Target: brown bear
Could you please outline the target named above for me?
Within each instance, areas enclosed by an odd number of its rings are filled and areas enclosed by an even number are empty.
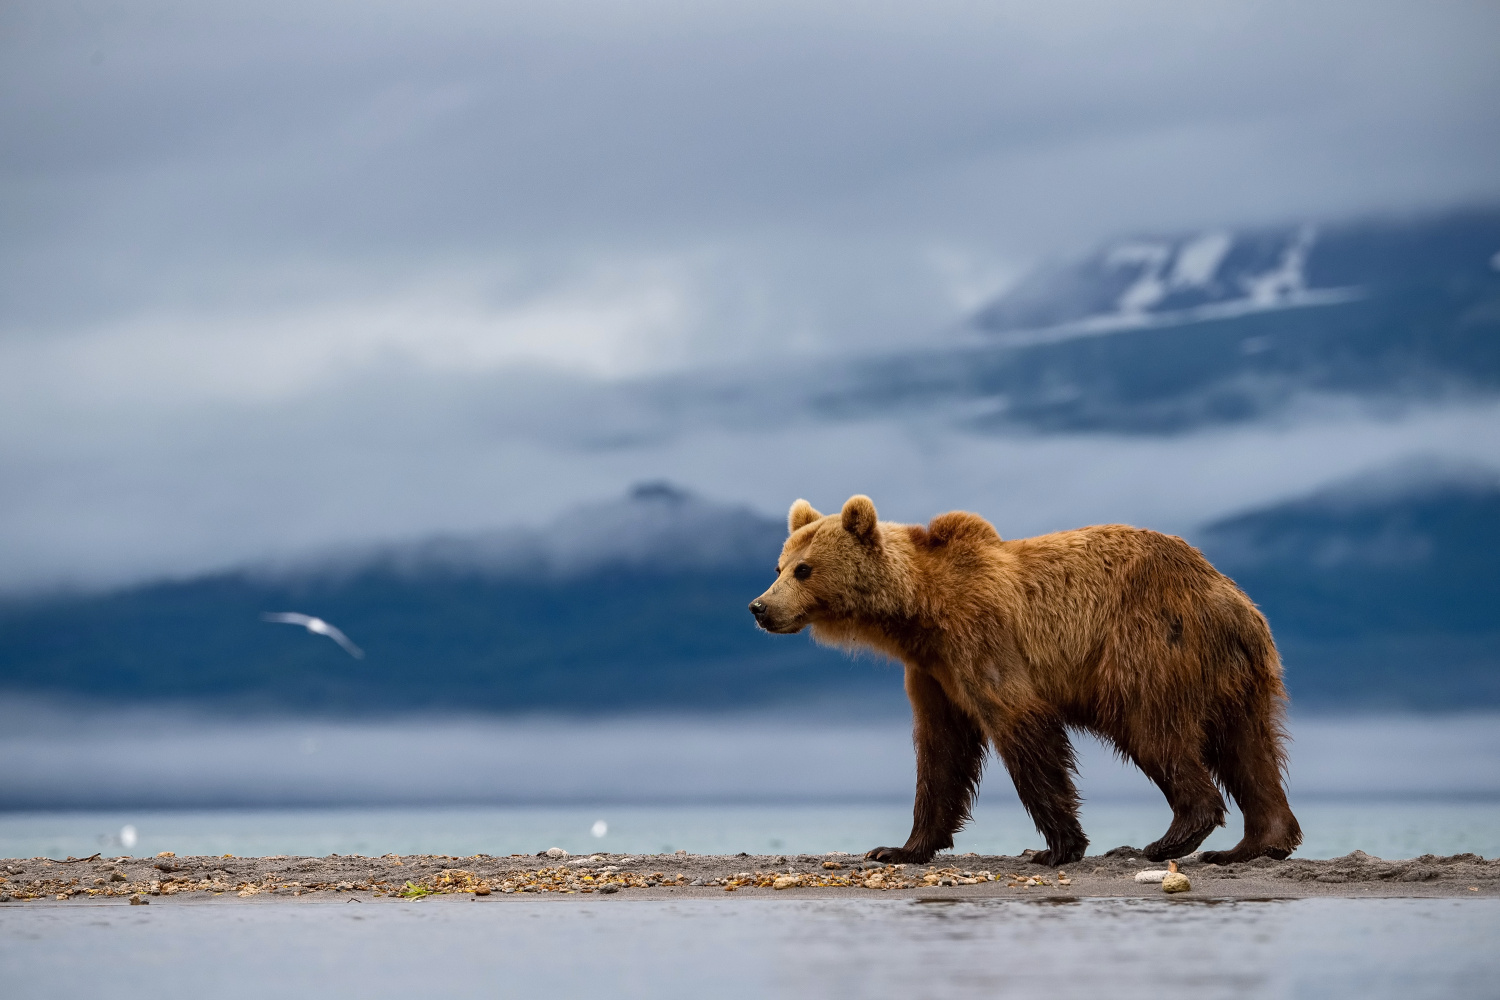
[[[1188,855],[1226,818],[1218,783],[1232,796],[1246,818],[1243,840],[1233,849],[1202,854],[1210,864],[1287,857],[1302,840],[1282,786],[1285,694],[1279,660],[1268,624],[1246,595],[1181,538],[1121,525],[1102,525],[1006,542],[987,520],[966,511],[942,514],[925,526],[880,522],[871,499],[855,495],[837,515],[823,516],[802,499],[793,504],[775,583],[749,606],[761,628],[786,635],[809,627],[819,642],[845,648],[867,647],[902,663],[913,716],[918,773],[912,833],[903,848],[877,847],[866,856],[880,861],[922,863],[953,844],[953,835],[968,820],[987,746],[997,751],[1047,846],[1030,860],[1051,867],[1078,861],[1089,843],[1079,822],[1069,727],[1095,733],[1140,767],[1166,796],[1174,815],[1167,832],[1142,852],[1153,862]]]

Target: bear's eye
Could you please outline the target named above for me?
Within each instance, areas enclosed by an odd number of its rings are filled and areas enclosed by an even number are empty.
[[[794,577],[798,580],[805,580],[809,578],[812,572],[812,567],[805,563],[799,563],[794,570]]]

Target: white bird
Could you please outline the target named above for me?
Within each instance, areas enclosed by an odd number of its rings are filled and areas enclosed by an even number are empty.
[[[338,628],[317,617],[293,612],[262,613],[262,620],[269,622],[290,624],[304,626],[310,633],[326,636],[332,639],[354,658],[363,659],[365,654]]]

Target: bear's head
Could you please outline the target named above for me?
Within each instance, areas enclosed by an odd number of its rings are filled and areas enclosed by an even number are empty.
[[[898,613],[909,595],[910,588],[899,557],[893,550],[899,541],[895,526],[879,523],[875,506],[867,496],[859,495],[850,498],[837,515],[823,515],[801,498],[791,506],[788,519],[789,534],[776,568],[777,578],[772,586],[748,606],[758,625],[766,631],[782,634],[796,633],[812,625],[815,637],[841,642],[843,628],[852,622]]]

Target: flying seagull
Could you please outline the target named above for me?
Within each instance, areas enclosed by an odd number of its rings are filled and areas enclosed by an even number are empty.
[[[353,644],[341,630],[319,618],[294,612],[262,613],[263,621],[304,626],[310,633],[327,636],[332,639],[354,658],[363,659],[365,654],[360,648]]]

